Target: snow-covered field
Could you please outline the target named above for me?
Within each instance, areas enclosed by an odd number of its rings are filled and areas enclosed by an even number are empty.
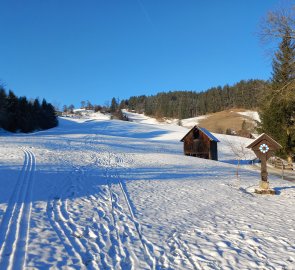
[[[237,112],[240,114],[251,118],[256,121],[260,122],[260,118],[258,112],[252,111],[245,111],[243,112]]]
[[[179,123],[179,119],[167,119],[163,118],[162,120],[164,121],[160,122],[158,121],[154,118],[150,117],[143,114],[133,113],[126,110],[122,110],[123,112],[131,121],[144,124],[151,124],[164,125],[162,124],[178,125]],[[205,115],[196,117],[184,119],[181,120],[181,126],[189,128],[191,128],[196,125],[198,125],[200,120],[206,119],[208,116],[209,115]]]
[[[129,122],[101,119],[60,119],[60,126],[50,130],[27,135],[0,133],[0,269],[183,269],[295,269],[295,183],[283,181],[274,176],[270,176],[271,185],[281,193],[275,196],[263,196],[252,193],[259,180],[258,172],[245,167],[240,173],[240,180],[236,176],[236,166],[232,164],[243,145],[247,145],[250,140],[222,135],[215,135],[222,141],[219,145],[219,162],[184,156],[180,139],[187,133],[188,129],[174,125]],[[254,159],[253,154],[249,151],[242,154],[246,160]]]

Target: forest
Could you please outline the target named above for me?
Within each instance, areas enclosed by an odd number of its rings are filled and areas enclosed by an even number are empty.
[[[26,97],[18,97],[10,90],[7,94],[4,88],[0,86],[0,128],[12,132],[22,132],[26,133],[31,132],[37,130],[43,130],[51,128],[57,126],[58,122],[54,107],[44,99],[40,103],[38,99],[32,100],[29,101]]]
[[[267,81],[255,79],[256,80],[243,80],[231,86],[227,85],[223,86],[214,87],[202,92],[190,91],[177,91],[163,92],[150,96],[134,96],[120,102],[120,108],[124,108],[148,115],[158,118],[167,117],[172,118],[183,119],[220,111],[227,109],[234,108],[257,109],[259,106],[260,97],[269,84]]]

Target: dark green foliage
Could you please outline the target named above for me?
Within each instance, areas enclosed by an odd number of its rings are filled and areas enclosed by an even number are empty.
[[[4,89],[0,87],[0,127],[8,131],[13,132],[19,131],[26,133],[31,132],[35,130],[41,130],[48,129],[54,127],[58,125],[58,123],[55,111],[52,105],[43,100],[41,106],[38,99],[36,99],[32,102],[29,102],[26,97],[16,97],[14,93],[10,90],[8,96]]]
[[[4,127],[2,126],[6,125],[6,121],[7,121],[6,117],[6,113],[4,112],[6,112],[7,96],[5,91],[0,85],[0,127]]]
[[[7,119],[3,128],[12,132],[15,132],[17,129],[17,125],[18,107],[18,99],[12,91],[10,90],[7,97],[6,108],[6,119]]]
[[[113,97],[111,102],[110,111],[112,113],[116,112],[118,108],[118,104],[115,98]]]
[[[126,105],[124,100],[122,100],[119,105],[119,102],[114,97],[111,102],[111,107],[110,105],[109,111],[110,111],[112,115],[111,119],[115,119],[120,120],[127,121],[129,120],[127,116],[123,114],[122,109],[123,109],[127,106]]]
[[[285,33],[280,44],[279,49],[275,54],[275,59],[274,57],[273,62],[272,83],[274,87],[281,87],[295,78],[295,73],[294,75],[295,68],[294,64],[295,56],[295,45],[290,36],[290,33],[291,29],[287,28],[286,27],[285,32]]]
[[[116,111],[112,113],[112,117],[111,119],[123,120],[124,121],[129,121],[128,117],[127,116],[123,114],[122,110],[119,109],[117,110]]]
[[[261,123],[259,127],[259,132],[264,132],[269,134],[280,143],[284,147],[281,151],[281,156],[288,157],[290,163],[295,150],[295,84],[294,80],[295,78],[295,45],[290,36],[290,30],[287,26],[278,50],[275,55],[273,62],[273,71],[271,84],[264,93],[264,97],[262,101],[260,113]]]
[[[45,99],[43,99],[41,106],[40,114],[41,116],[39,124],[41,129],[49,129],[49,128],[57,126],[58,124],[57,118],[55,114],[55,110],[52,104],[48,103],[47,103]]]
[[[253,109],[258,107],[258,100],[262,91],[268,84],[267,82],[260,80],[251,80],[245,81],[243,80],[232,86],[227,85],[223,87],[220,86],[212,88],[204,92],[199,93],[192,91],[176,91],[165,93],[159,93],[153,96],[145,96],[131,97],[123,102],[122,107],[141,113],[143,112],[147,115],[160,118],[163,117],[168,117],[181,119],[193,117],[206,114],[207,113],[212,113],[231,108],[238,108]]]

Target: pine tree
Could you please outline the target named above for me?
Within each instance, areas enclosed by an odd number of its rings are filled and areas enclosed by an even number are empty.
[[[4,128],[5,124],[6,126],[7,114],[7,109],[6,111],[7,103],[7,96],[5,91],[0,85],[0,128]]]
[[[295,57],[295,46],[290,36],[290,33],[291,29],[287,28],[286,27],[285,33],[280,44],[279,49],[275,54],[275,59],[274,57],[273,63],[272,82],[274,87],[279,89],[280,88],[284,86],[295,78],[295,61],[294,63]]]
[[[26,97],[19,97],[18,100],[18,104],[17,115],[16,120],[17,118],[17,127],[18,127],[20,131],[27,132],[29,132],[29,126],[27,122],[28,118],[28,110],[27,112],[28,107],[28,103]]]
[[[55,110],[53,106],[45,100],[42,100],[42,106],[37,98],[33,102],[29,102],[26,97],[18,97],[10,90],[7,96],[4,89],[0,86],[0,127],[8,131],[14,132],[18,131],[27,133],[35,130],[39,130],[51,128],[57,126],[58,122]]]
[[[269,134],[279,141],[283,147],[281,154],[287,157],[289,163],[292,163],[292,156],[294,155],[295,145],[295,129],[294,125],[295,113],[295,45],[293,40],[291,39],[290,34],[291,28],[286,27],[278,50],[275,54],[273,62],[273,70],[271,83],[264,95],[263,101],[260,112],[261,123],[260,130]]]
[[[5,129],[12,132],[16,132],[18,128],[17,123],[18,98],[16,96],[11,89],[9,92],[7,98],[6,108],[7,112],[6,114],[7,116],[7,120],[4,126],[4,130]]]
[[[44,99],[42,101],[41,107],[42,121],[41,128],[44,129],[48,129],[54,127],[58,125],[58,123],[54,107]]]
[[[111,112],[113,113],[116,112],[117,108],[118,108],[118,104],[115,98],[113,97],[111,102],[110,111]]]
[[[34,110],[33,123],[34,129],[43,129],[43,117],[41,109],[41,105],[40,104],[39,99],[35,99],[33,103],[33,112]]]

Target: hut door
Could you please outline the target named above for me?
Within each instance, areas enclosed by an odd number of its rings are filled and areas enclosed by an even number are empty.
[[[195,129],[193,133],[193,150],[194,154],[197,154],[199,150],[200,146],[200,135],[199,130]]]

